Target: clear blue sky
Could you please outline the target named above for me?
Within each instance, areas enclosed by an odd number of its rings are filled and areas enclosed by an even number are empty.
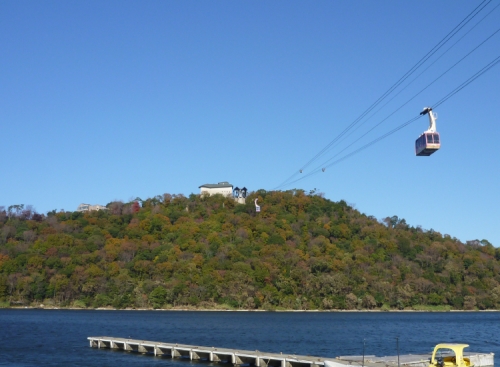
[[[54,209],[75,210],[80,203],[101,204],[138,197],[145,198],[165,193],[198,193],[201,184],[225,181],[254,190],[272,190],[297,171],[372,104],[458,24],[478,5],[480,1],[125,1],[20,1],[0,1],[0,205],[31,204],[41,213]],[[368,149],[319,173],[283,188],[317,189],[333,201],[344,199],[362,212],[380,219],[395,214],[412,225],[435,230],[463,240],[486,239],[500,247],[499,212],[500,65],[496,66],[436,109],[443,148],[431,157],[414,157],[414,141],[428,126],[427,118],[420,119]],[[342,143],[308,168],[319,167],[347,144],[385,118],[498,29],[500,21],[499,1],[491,3],[407,81],[411,80],[462,36],[466,36],[425,72]],[[418,115],[424,106],[431,106],[500,54],[500,32],[354,146],[358,147]],[[492,13],[465,35],[468,30],[493,9]]]

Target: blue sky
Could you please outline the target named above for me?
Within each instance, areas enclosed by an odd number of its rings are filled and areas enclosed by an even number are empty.
[[[277,188],[347,127],[481,3],[477,1],[227,1],[21,1],[0,2],[0,173],[0,205],[32,204],[40,213],[55,209],[75,210],[81,202],[93,204],[170,193],[198,193],[201,184],[225,181],[254,190]],[[317,189],[333,201],[344,199],[362,212],[380,219],[395,214],[412,225],[435,230],[463,240],[486,239],[500,247],[499,210],[500,66],[496,66],[436,109],[443,148],[431,157],[414,157],[414,141],[429,125],[423,117],[386,139],[324,171],[282,188]],[[303,171],[304,176],[398,109],[406,104],[338,158],[418,115],[424,106],[432,106],[500,54],[500,32],[415,98],[416,94],[497,30],[500,23],[500,8],[494,0],[406,81],[426,71],[344,141]]]

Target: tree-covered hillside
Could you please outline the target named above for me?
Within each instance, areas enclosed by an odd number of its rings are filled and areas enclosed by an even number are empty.
[[[313,193],[307,194],[300,190],[266,192],[262,190],[249,194],[246,205],[236,204],[232,198],[172,195],[167,194],[136,203],[111,202],[107,211],[87,212],[50,212],[44,216],[22,206],[0,207],[0,304],[4,306],[39,305],[63,307],[167,308],[174,307],[270,309],[447,309],[500,309],[500,251],[485,240],[463,243],[447,235],[411,226],[396,216],[379,221],[352,208],[343,201],[333,202]],[[258,197],[262,212],[256,214],[253,200]]]

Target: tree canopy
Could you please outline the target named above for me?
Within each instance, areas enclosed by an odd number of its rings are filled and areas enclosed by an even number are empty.
[[[38,214],[30,206],[16,205],[0,209],[0,304],[5,306],[38,305],[65,307],[164,308],[176,307],[244,309],[325,309],[500,309],[500,250],[486,240],[463,242],[438,232],[411,226],[395,215],[379,221],[356,210],[343,201],[333,202],[312,191],[307,194],[303,190],[271,191],[259,190],[248,195],[246,204],[237,204],[232,198],[220,196],[178,195],[165,194],[144,200],[137,199],[130,203],[112,202],[107,205],[108,210],[89,212],[50,212],[45,215]],[[254,198],[259,198],[261,213],[255,213]]]

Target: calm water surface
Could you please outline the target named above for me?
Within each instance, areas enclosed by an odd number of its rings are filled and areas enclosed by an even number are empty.
[[[399,337],[401,354],[430,352],[436,343],[443,342],[463,342],[471,345],[469,350],[477,352],[495,352],[495,365],[500,366],[500,312],[468,313],[455,312],[445,313],[287,313],[265,312],[215,312],[56,310],[10,310],[0,309],[0,365],[17,366],[128,366],[211,367],[208,363],[194,362],[107,350],[100,350],[89,347],[87,336],[108,336],[231,348],[331,357],[342,355],[362,355],[363,338],[366,344],[366,354],[383,355],[396,355],[396,337]]]

